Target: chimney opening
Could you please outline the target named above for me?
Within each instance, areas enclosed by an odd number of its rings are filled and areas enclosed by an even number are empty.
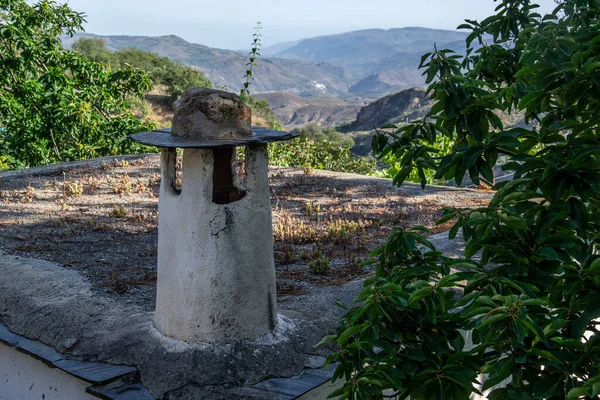
[[[214,204],[229,204],[240,200],[245,197],[246,192],[236,187],[234,183],[234,178],[232,166],[233,161],[234,149],[233,147],[218,147],[212,149],[214,162],[213,175],[213,192],[212,199]]]

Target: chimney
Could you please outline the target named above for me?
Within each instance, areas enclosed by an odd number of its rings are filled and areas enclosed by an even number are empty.
[[[186,341],[200,343],[219,343],[258,338],[274,329],[277,320],[271,208],[269,195],[267,143],[291,139],[294,135],[251,126],[251,111],[235,94],[212,89],[194,88],[187,91],[176,106],[172,128],[130,135],[132,139],[144,144],[161,148],[161,182],[159,206],[157,299],[154,326],[164,335]],[[233,166],[237,146],[245,146],[245,177],[238,177]],[[176,148],[183,148],[182,177],[181,190],[176,185]]]

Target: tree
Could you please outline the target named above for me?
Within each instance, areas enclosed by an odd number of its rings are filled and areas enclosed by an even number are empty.
[[[72,50],[80,54],[84,55],[88,58],[94,61],[104,63],[110,63],[113,58],[111,52],[106,48],[105,41],[99,38],[82,38],[73,43]]]
[[[423,177],[425,170],[433,170],[437,178],[455,179],[459,184],[467,172],[473,182],[484,181],[497,191],[488,206],[475,209],[447,209],[439,222],[456,221],[448,234],[452,240],[460,229],[467,244],[463,259],[450,259],[438,252],[425,236],[426,228],[394,229],[384,246],[372,252],[378,265],[376,275],[368,280],[356,301],[363,302],[346,313],[336,334],[324,338],[323,343],[335,341],[341,348],[328,359],[339,362],[334,378],[345,378],[345,385],[333,395],[345,398],[383,398],[383,390],[391,390],[398,399],[466,399],[477,390],[478,374],[487,374],[483,389],[489,390],[488,399],[591,399],[600,396],[600,256],[598,247],[600,228],[600,6],[597,0],[560,0],[552,13],[541,16],[530,0],[501,0],[495,14],[480,22],[468,20],[459,28],[470,29],[465,59],[447,50],[435,49],[421,58],[434,105],[427,118],[397,129],[393,134],[378,133],[372,144],[377,156],[393,154],[403,166],[393,181],[400,185],[414,169]],[[493,111],[522,110],[530,128],[505,129]],[[515,172],[512,181],[495,184],[492,170],[501,154],[509,159],[503,169]],[[441,135],[455,142],[449,155],[438,155],[431,146]],[[483,46],[475,52],[471,45],[475,40]],[[465,345],[465,335],[472,339],[472,348]],[[484,35],[491,35],[493,43],[487,45]]]
[[[169,68],[164,71],[161,77],[162,81],[167,87],[167,92],[172,100],[177,100],[189,87],[212,87],[211,81],[206,78],[203,73],[198,70],[182,64],[183,63],[173,63]]]
[[[30,6],[23,0],[0,0],[0,9],[6,16],[0,28],[0,123],[6,130],[0,137],[0,150],[5,164],[12,168],[139,151],[140,147],[126,138],[127,134],[149,129],[153,127],[133,117],[128,107],[127,98],[131,96],[140,96],[152,86],[147,74],[141,70],[129,67],[113,71],[109,66],[83,58],[75,52],[64,50],[59,39],[60,34],[71,35],[82,28],[83,15],[73,11],[67,6],[44,0]]]
[[[212,84],[201,71],[185,65],[180,62],[174,62],[166,57],[162,57],[155,53],[133,48],[125,48],[113,53],[107,49],[103,40],[96,38],[82,38],[73,44],[73,50],[92,60],[110,64],[113,68],[118,69],[126,68],[130,66],[147,71],[155,85],[165,85],[171,101],[174,101],[182,95],[185,90],[191,87],[212,87]]]
[[[328,141],[335,147],[341,147],[350,148],[354,146],[354,140],[349,135],[345,135],[336,130],[334,126],[329,126],[324,129],[319,122],[312,122],[298,128],[295,130],[300,136],[319,142]]]

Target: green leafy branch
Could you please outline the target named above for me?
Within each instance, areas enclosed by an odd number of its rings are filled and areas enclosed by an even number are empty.
[[[257,66],[256,61],[260,55],[260,48],[262,47],[261,40],[262,35],[260,32],[262,28],[260,20],[255,25],[255,32],[253,35],[253,41],[251,45],[251,50],[248,55],[249,55],[249,60],[246,64],[246,73],[243,77],[244,80],[243,87],[240,92],[240,97],[242,101],[247,102],[250,96],[249,88],[253,79],[254,81],[253,67]]]

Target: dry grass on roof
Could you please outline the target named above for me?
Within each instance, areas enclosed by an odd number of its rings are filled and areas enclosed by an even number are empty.
[[[95,289],[118,295],[125,295],[138,292],[149,298],[153,297],[156,277],[157,213],[160,179],[158,156],[147,156],[132,160],[117,160],[104,163],[96,167],[85,167],[47,175],[20,175],[0,179],[0,247],[3,251],[21,256],[46,259],[77,270],[89,279]],[[491,193],[473,196],[473,192],[453,192],[451,197],[442,192],[417,197],[379,182],[343,180],[318,171],[310,171],[308,175],[300,170],[271,167],[270,178],[276,267],[279,295],[307,293],[316,285],[335,285],[370,273],[370,269],[361,265],[375,247],[383,243],[393,226],[426,225],[436,232],[447,229],[448,225],[434,226],[444,206],[478,207],[485,204]]]

